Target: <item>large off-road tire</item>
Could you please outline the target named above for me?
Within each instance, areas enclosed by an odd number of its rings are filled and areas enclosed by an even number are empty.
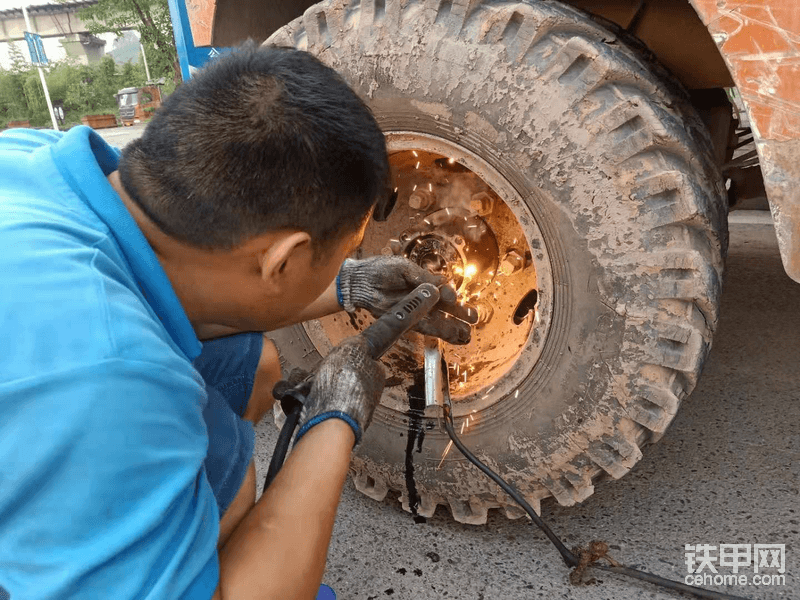
[[[414,132],[448,143],[482,159],[508,182],[538,227],[549,264],[552,290],[538,301],[549,303],[552,320],[535,363],[526,365],[521,384],[481,411],[463,435],[464,442],[504,477],[515,483],[538,509],[541,499],[552,495],[564,506],[587,499],[600,476],[622,477],[641,459],[641,446],[662,436],[682,401],[695,387],[717,323],[721,276],[727,239],[725,194],[706,130],[676,83],[584,13],[552,2],[481,2],[474,0],[334,0],[320,3],[272,36],[266,43],[306,49],[342,74],[371,108],[385,132]],[[511,518],[521,515],[500,490],[453,450],[439,467],[448,439],[433,419],[418,419],[381,405],[353,461],[355,486],[379,500],[391,489],[400,491],[405,506],[430,516],[438,504],[449,505],[457,521],[484,523],[488,508],[504,507]],[[305,327],[298,326],[275,334],[287,362],[307,367],[321,358]]]

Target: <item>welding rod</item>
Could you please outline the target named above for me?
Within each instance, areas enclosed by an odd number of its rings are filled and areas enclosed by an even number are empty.
[[[426,335],[424,342],[424,365],[425,387],[425,407],[438,406],[443,406],[444,402],[443,396],[441,363],[442,361],[442,352],[441,339]]]

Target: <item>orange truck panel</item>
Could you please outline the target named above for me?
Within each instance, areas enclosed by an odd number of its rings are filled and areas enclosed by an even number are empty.
[[[216,0],[185,0],[185,4],[189,18],[194,45],[198,47],[208,46],[212,46],[212,39],[214,20],[217,2]]]
[[[759,155],[761,167],[785,269],[791,278],[800,282],[800,4],[795,0],[765,0],[761,2],[750,0],[690,0],[712,35],[729,69],[747,109]]]

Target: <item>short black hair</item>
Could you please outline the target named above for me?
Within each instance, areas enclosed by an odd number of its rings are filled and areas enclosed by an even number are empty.
[[[215,60],[182,85],[159,107],[141,138],[124,147],[118,170],[123,188],[155,224],[167,234],[194,246],[229,249],[269,230],[296,229],[309,233],[317,250],[357,230],[373,206],[388,194],[388,163],[385,140],[372,113],[341,76],[307,52],[281,47],[259,47],[251,42]]]

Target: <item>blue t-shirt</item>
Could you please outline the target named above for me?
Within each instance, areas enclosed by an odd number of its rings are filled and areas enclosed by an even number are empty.
[[[48,131],[12,130],[0,135],[0,464],[0,583],[14,599],[91,598],[209,598],[218,583],[219,569],[216,547],[219,523],[218,508],[203,467],[209,440],[202,413],[207,400],[203,381],[191,363],[202,347],[155,255],[106,177],[116,168],[119,154],[89,128],[77,127],[64,134]]]

